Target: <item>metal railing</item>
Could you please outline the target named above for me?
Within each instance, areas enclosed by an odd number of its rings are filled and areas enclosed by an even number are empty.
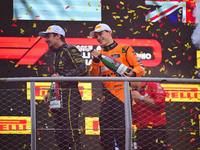
[[[120,77],[111,78],[107,77],[53,77],[55,78],[49,77],[20,77],[18,78],[0,78],[0,82],[31,82],[30,90],[31,92],[30,106],[31,118],[31,148],[32,150],[36,150],[36,131],[37,133],[36,124],[36,116],[35,95],[35,82],[43,82],[64,81],[77,81],[81,82],[82,81],[86,82],[101,81],[113,81],[117,82],[122,81],[124,82],[125,108],[125,135],[125,150],[130,150],[132,145],[132,126],[131,107],[129,87],[129,82],[140,82],[138,81],[146,82],[150,82],[171,83],[176,83],[180,84],[184,83],[191,84],[200,84],[200,80],[198,79],[178,78],[179,79],[173,78],[159,78],[139,77],[135,78],[127,77],[126,78]]]

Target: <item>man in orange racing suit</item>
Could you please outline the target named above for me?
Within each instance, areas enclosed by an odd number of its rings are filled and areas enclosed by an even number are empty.
[[[123,82],[117,82],[103,81],[103,94],[100,115],[100,127],[101,143],[104,150],[111,150],[115,149],[114,138],[115,136],[117,144],[120,150],[125,150],[125,125],[124,102],[124,87]],[[93,57],[92,63],[90,67],[90,76],[116,77],[118,75],[104,66],[104,65],[98,58],[99,55],[102,54],[113,57],[125,65],[132,69],[130,72],[126,72],[121,76],[126,77],[138,77],[144,75],[144,69],[141,63],[135,54],[131,46],[117,43],[113,40],[112,35],[112,30],[108,25],[104,24],[97,24],[93,32],[92,30],[89,35],[93,38],[97,38],[97,40],[103,48],[101,51],[95,50],[90,53]]]

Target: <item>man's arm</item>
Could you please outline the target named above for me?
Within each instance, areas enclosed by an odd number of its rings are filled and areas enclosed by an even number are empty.
[[[61,76],[81,76],[86,75],[87,71],[87,67],[85,63],[85,61],[82,57],[81,54],[77,48],[73,46],[70,46],[69,50],[67,50],[64,52],[64,56],[62,56],[70,59],[71,59],[71,64],[64,64],[67,65],[74,65],[74,69],[69,70],[59,69],[59,71],[57,73]]]
[[[126,53],[127,60],[129,64],[133,69],[132,68],[132,72],[135,72],[137,78],[138,77],[139,77],[143,75],[145,70],[144,69],[144,68],[141,62],[137,56],[136,55],[132,47],[130,46],[128,46],[126,50],[127,55]]]

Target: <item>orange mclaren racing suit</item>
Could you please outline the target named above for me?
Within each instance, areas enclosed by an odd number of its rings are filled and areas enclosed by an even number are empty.
[[[105,96],[105,99],[101,104],[99,122],[100,120],[100,128],[101,144],[104,150],[111,150],[115,149],[115,145],[114,140],[115,139],[120,150],[124,150],[125,148],[125,124],[124,101],[124,87],[123,82],[107,81],[102,81],[103,87],[103,96]],[[134,52],[133,48],[131,46],[122,44],[119,44],[115,42],[99,51],[101,52],[100,53],[113,57],[128,67],[131,67],[135,77],[138,77],[143,75],[144,73],[144,69],[142,65]],[[90,67],[90,74],[91,76],[114,77],[118,76],[117,74],[105,67],[103,63],[98,59],[97,58],[93,58],[92,63]]]
[[[128,45],[121,44],[117,44],[115,41],[112,45],[114,45],[114,47],[113,49],[105,48],[101,50],[100,51],[101,54],[106,54],[104,55],[110,56],[116,59],[125,65],[132,68],[132,71],[135,72],[135,76],[138,77],[142,76],[144,73],[144,68],[139,60],[136,55],[132,47]],[[105,67],[105,65],[100,61],[92,61],[92,64],[90,68],[90,75],[93,76],[111,77],[115,77],[118,76],[117,74]],[[123,102],[124,102],[124,93],[123,88],[124,90],[123,83],[124,82],[114,82],[102,81],[103,85],[107,90],[108,88],[110,92]]]

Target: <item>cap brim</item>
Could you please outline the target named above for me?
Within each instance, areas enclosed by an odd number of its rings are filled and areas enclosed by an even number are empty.
[[[40,31],[38,35],[42,38],[44,38],[46,33],[48,32],[45,31],[41,31],[41,33]]]
[[[90,37],[95,38],[95,34],[96,32],[100,32],[104,30],[100,30],[98,31],[91,31],[89,35]]]

